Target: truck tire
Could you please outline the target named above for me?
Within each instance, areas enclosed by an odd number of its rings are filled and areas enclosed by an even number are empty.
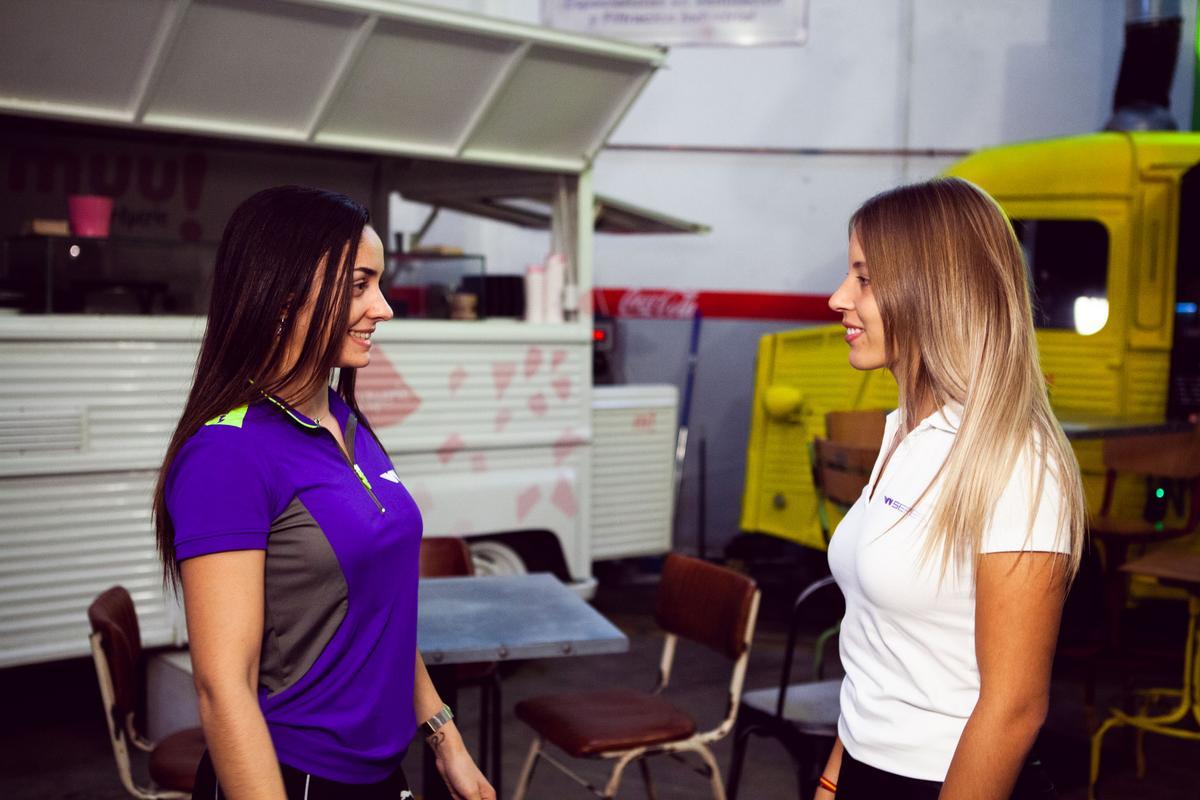
[[[473,541],[469,544],[476,575],[489,576],[496,576],[526,574],[527,570],[525,562],[517,550],[505,543],[494,539]]]

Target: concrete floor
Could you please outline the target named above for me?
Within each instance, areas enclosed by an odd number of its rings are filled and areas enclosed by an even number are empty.
[[[92,664],[82,660],[0,671],[0,798],[6,800],[123,798],[106,735]],[[654,684],[661,641],[652,618],[654,584],[614,569],[603,575],[596,606],[631,637],[631,652],[627,655],[549,660],[512,665],[504,683],[504,785],[510,793],[530,740],[529,731],[512,715],[513,704],[528,696],[608,685],[649,688]],[[1127,800],[1200,800],[1200,744],[1152,736],[1147,738],[1148,776],[1140,781],[1133,773],[1132,736],[1118,732],[1107,739],[1100,797]],[[1086,796],[1087,742],[1080,682],[1066,670],[1055,680],[1051,714],[1038,745],[1064,800],[1081,800]],[[711,725],[722,715],[728,666],[722,658],[695,646],[680,648],[670,698],[694,713],[701,725]],[[782,621],[792,587],[767,586],[767,598],[750,665],[747,688],[767,687],[777,681],[783,656],[785,633]],[[793,770],[784,750],[775,742],[756,738],[751,741],[740,796],[749,800],[797,797]],[[659,799],[682,800],[707,796],[704,779],[671,760],[651,762]],[[589,794],[545,765],[537,772],[532,798],[587,798]],[[469,745],[475,747],[477,690],[463,690],[457,711]],[[1160,686],[1177,682],[1181,663],[1169,657],[1153,666]],[[636,770],[629,771],[620,797],[646,797]],[[601,784],[607,772],[600,762],[576,762],[580,773]],[[406,761],[406,772],[419,793],[419,754],[415,746]],[[728,770],[731,748],[728,739],[715,747],[721,770]],[[811,663],[809,634],[797,657],[798,675]],[[1116,698],[1113,683],[1101,681],[1099,696],[1102,705]]]

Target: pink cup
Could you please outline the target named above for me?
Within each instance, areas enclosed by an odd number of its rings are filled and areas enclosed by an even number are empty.
[[[114,205],[114,198],[97,195],[69,195],[68,200],[68,216],[73,235],[81,237],[108,238]]]

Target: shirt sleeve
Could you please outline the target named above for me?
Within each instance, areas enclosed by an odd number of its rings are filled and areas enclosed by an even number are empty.
[[[242,430],[219,428],[204,428],[185,443],[176,456],[169,471],[166,489],[166,503],[173,527],[177,561],[218,552],[255,549],[266,549],[275,503],[269,481],[253,448],[241,440]]]
[[[1011,477],[997,504],[991,523],[983,539],[982,552],[1040,552],[1071,553],[1069,530],[1062,526],[1059,519],[1062,497],[1052,461],[1044,465],[1040,499],[1036,494],[1038,474],[1035,470],[1037,460],[1029,453],[1021,455]],[[1036,502],[1037,509],[1030,526],[1030,513]]]

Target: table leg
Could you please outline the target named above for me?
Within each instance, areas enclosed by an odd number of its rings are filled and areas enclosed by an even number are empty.
[[[1107,627],[1107,646],[1111,654],[1118,654],[1120,649],[1121,629],[1121,620],[1127,599],[1129,578],[1118,569],[1127,560],[1128,544],[1109,537],[1104,539],[1105,555],[1105,584]]]
[[[428,800],[451,800],[451,796],[437,768],[432,748],[424,744],[423,737],[419,731],[418,736],[424,749],[422,759],[422,775],[423,799]],[[439,666],[428,665],[429,674],[443,702],[453,709],[457,708],[457,690],[456,669],[454,665]]]

